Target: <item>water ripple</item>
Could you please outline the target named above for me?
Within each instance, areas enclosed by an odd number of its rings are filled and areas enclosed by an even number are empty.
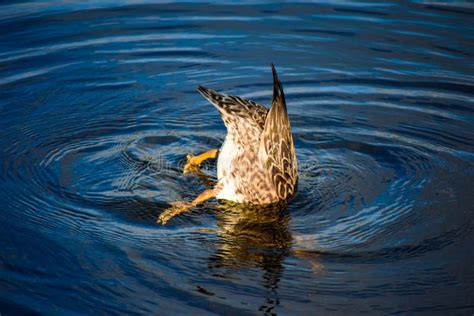
[[[470,312],[474,278],[471,270],[474,223],[471,218],[474,139],[472,107],[473,93],[471,4],[463,3],[388,3],[343,1],[279,3],[258,0],[251,5],[216,2],[201,3],[57,2],[45,3],[6,3],[0,5],[0,68],[1,182],[2,268],[0,280],[2,312],[149,314],[165,307],[170,314],[271,314],[356,313]],[[270,62],[276,63],[283,83],[299,162],[299,188],[297,196],[286,206],[261,208],[210,201],[170,221],[167,226],[155,225],[156,218],[172,201],[190,200],[215,183],[216,161],[205,162],[202,174],[181,174],[186,155],[220,147],[226,131],[215,109],[195,91],[198,84],[270,105],[272,94]]]

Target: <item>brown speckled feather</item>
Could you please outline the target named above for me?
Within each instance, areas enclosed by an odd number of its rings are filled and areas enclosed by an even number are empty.
[[[221,94],[213,90],[202,87],[198,88],[199,92],[217,108],[227,128],[228,133],[219,154],[217,167],[218,171],[217,198],[243,203],[258,204],[267,204],[289,199],[295,194],[297,183],[297,164],[291,131],[282,87],[276,75],[276,71],[272,67],[274,79],[274,93],[272,106],[270,110],[259,104],[239,97]]]
[[[278,78],[273,64],[272,69],[274,83],[272,107],[267,115],[264,128],[260,140],[259,153],[259,157],[264,166],[271,171],[272,180],[280,200],[285,200],[291,197],[295,194],[297,183],[297,162],[288,114],[287,111],[285,98],[282,85]]]
[[[211,89],[206,88],[200,85],[197,90],[217,108],[226,123],[225,119],[234,116],[243,118],[249,121],[249,123],[256,123],[254,124],[263,131],[266,116],[269,110],[265,107],[253,101],[243,99],[237,96],[227,95],[219,93]]]

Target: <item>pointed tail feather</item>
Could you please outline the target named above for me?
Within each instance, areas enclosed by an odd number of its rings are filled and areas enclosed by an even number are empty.
[[[278,78],[274,65],[272,63],[273,83],[273,95],[272,106],[266,118],[264,128],[260,139],[259,152],[259,158],[266,168],[271,170],[274,185],[280,199],[287,199],[295,194],[297,182],[297,163],[290,123],[287,111],[284,93],[282,85]]]
[[[200,86],[199,85],[198,90],[219,112],[224,122],[227,126],[230,121],[236,121],[229,118],[238,118],[242,119],[251,125],[256,127],[262,131],[265,122],[265,118],[268,112],[268,109],[261,105],[253,101],[247,100],[237,96],[228,95],[219,93],[211,89]]]
[[[224,101],[225,95],[219,93],[214,90],[202,86],[198,86],[198,91],[212,104],[220,111],[218,112],[225,112],[227,107]]]
[[[272,65],[273,83],[273,92],[272,109],[276,104],[279,111],[283,111],[287,116],[287,111],[285,97],[283,89],[281,82],[278,78],[276,70],[274,65],[272,62],[271,67]]]

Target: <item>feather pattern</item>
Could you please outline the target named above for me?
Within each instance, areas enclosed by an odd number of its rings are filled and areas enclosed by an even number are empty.
[[[278,196],[282,200],[286,200],[295,194],[297,182],[297,162],[290,123],[287,111],[285,98],[282,85],[278,77],[274,66],[272,64],[273,82],[274,80],[272,106],[266,118],[264,129],[260,138],[259,153],[260,160],[266,169],[270,170],[273,184]]]
[[[287,200],[295,194],[297,185],[297,163],[291,130],[282,86],[272,65],[274,84],[273,102],[270,110],[254,101],[246,100],[236,96],[226,95],[201,86],[197,90],[214,105],[221,115],[228,132],[218,157],[217,170],[218,168],[217,198],[243,203],[258,204],[267,204]]]
[[[247,100],[237,96],[227,95],[219,93],[211,89],[206,88],[200,85],[197,90],[209,101],[215,106],[220,113],[226,123],[225,119],[234,116],[248,120],[249,124],[256,125],[261,130],[263,130],[266,116],[268,112],[267,108],[253,101]]]

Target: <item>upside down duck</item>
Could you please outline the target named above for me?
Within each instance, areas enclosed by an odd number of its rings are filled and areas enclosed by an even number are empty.
[[[221,94],[213,90],[200,86],[198,90],[219,112],[227,129],[227,134],[224,142],[220,150],[212,149],[198,156],[188,155],[184,172],[195,170],[206,159],[217,158],[217,184],[211,189],[206,190],[191,202],[175,202],[159,216],[157,222],[164,224],[173,217],[211,198],[227,200],[234,202],[255,205],[266,205],[286,201],[293,197],[296,193],[298,176],[297,169],[297,162],[292,134],[282,85],[278,78],[274,65],[272,63],[273,83],[273,96],[272,105],[270,109],[253,101],[246,100],[236,96]]]

